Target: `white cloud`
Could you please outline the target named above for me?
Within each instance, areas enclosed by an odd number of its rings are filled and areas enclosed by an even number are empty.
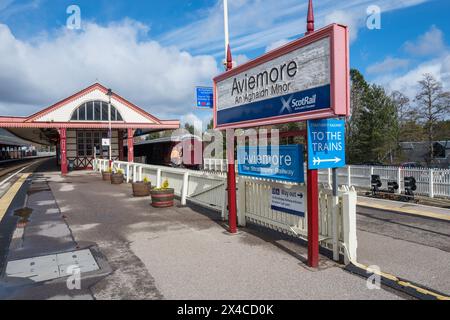
[[[8,19],[12,17],[20,14],[27,11],[31,10],[38,9],[41,4],[42,0],[34,0],[23,2],[19,2],[15,0],[0,0],[0,19]]]
[[[410,58],[421,56],[432,56],[427,59],[417,63],[408,70],[407,66],[412,64],[411,59],[402,59],[387,57],[383,62],[372,65],[367,68],[367,73],[376,75],[374,82],[382,85],[391,90],[397,90],[402,92],[413,100],[418,90],[418,82],[422,79],[424,74],[432,74],[439,82],[440,80],[446,90],[450,90],[450,51],[444,41],[442,31],[432,25],[429,31],[418,37],[417,41],[408,41],[402,46],[410,54]],[[404,70],[400,74],[401,69]]]
[[[366,70],[367,73],[370,74],[391,73],[400,69],[404,69],[408,67],[410,62],[408,59],[393,58],[393,57],[388,56],[384,61],[370,65]]]
[[[240,54],[238,55],[234,58],[233,59],[236,66],[242,65],[243,64],[249,61],[250,60],[247,56],[243,54]]]
[[[435,56],[441,54],[447,49],[444,42],[444,35],[442,31],[435,26],[432,26],[429,31],[422,35],[414,42],[408,41],[410,42],[405,43],[404,48],[406,52],[412,55],[421,56]]]
[[[286,39],[280,39],[282,40],[278,40],[268,45],[265,50],[266,53],[273,50],[285,45],[286,44],[290,42],[292,40]]]
[[[440,80],[446,90],[450,90],[450,53],[446,53],[445,55],[439,58],[430,60],[420,64],[419,65],[403,74],[399,75],[389,74],[375,79],[375,82],[382,85],[391,90],[397,90],[407,95],[410,99],[414,99],[418,89],[418,82],[422,79],[424,74],[432,74],[439,82]]]
[[[247,50],[262,49],[266,48],[271,44],[282,39],[291,38],[305,32],[306,26],[307,1],[289,0],[236,0],[229,3],[231,45],[234,53],[241,53]],[[224,56],[223,49],[224,35],[223,26],[223,14],[222,1],[217,1],[216,5],[207,10],[200,11],[195,22],[172,30],[161,36],[160,41],[166,45],[174,45],[180,48],[187,49],[195,53],[207,53],[219,57]],[[350,25],[351,39],[356,39],[358,29],[365,27],[366,10],[369,5],[373,4],[373,0],[350,0],[344,1],[328,0],[314,1],[314,6],[317,30],[330,22],[338,22]],[[379,0],[375,3],[382,8],[382,14],[390,11],[414,6],[432,0],[404,0],[400,1],[384,0]]]
[[[129,20],[123,22],[102,26],[92,23],[86,23],[84,31],[76,32],[65,29],[60,29],[55,37],[43,39],[37,44],[17,39],[6,25],[0,24],[0,107],[3,114],[20,115],[27,115],[72,94],[97,81],[107,86],[148,111],[158,116],[177,116],[185,113],[185,109],[195,105],[194,86],[199,85],[210,85],[213,77],[219,73],[215,59],[211,56],[193,56],[174,47],[165,47],[155,41],[140,41],[149,29],[145,25]],[[12,106],[22,105],[21,109]]]
[[[181,124],[183,124],[183,125],[187,123],[193,125],[196,123],[201,123],[202,121],[201,119],[191,112],[191,113],[186,114],[181,117]]]
[[[337,10],[332,12],[325,17],[325,25],[333,23],[337,23],[349,26],[350,42],[356,41],[358,35],[358,31],[360,27],[363,23],[365,16],[361,12],[355,11],[349,11]]]
[[[181,117],[181,123],[183,128],[186,123],[187,123],[191,125],[194,125],[195,129],[198,130],[202,131],[207,129],[207,127],[210,122],[212,118],[212,113],[208,110],[199,110],[196,114],[192,112],[186,114]]]

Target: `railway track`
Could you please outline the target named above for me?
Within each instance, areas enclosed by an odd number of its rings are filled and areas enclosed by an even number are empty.
[[[10,161],[2,163],[0,163],[0,185],[5,183],[6,181],[19,172],[30,166],[40,163],[43,161],[47,160],[49,158],[45,157],[47,158],[37,158],[23,159],[16,161]]]

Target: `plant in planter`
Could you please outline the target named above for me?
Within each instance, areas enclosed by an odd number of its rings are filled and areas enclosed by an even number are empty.
[[[117,171],[111,174],[111,184],[113,184],[118,185],[123,183],[124,179],[124,173],[122,169],[118,169]]]
[[[102,177],[104,181],[111,181],[112,169],[110,166],[107,170],[103,171],[102,172]]]
[[[168,180],[165,180],[161,188],[155,188],[151,189],[152,205],[153,207],[160,208],[172,207],[174,204],[174,190],[173,188],[169,188],[169,184]]]
[[[136,197],[145,197],[150,195],[151,187],[151,183],[150,181],[146,176],[142,182],[133,182],[132,184],[133,196]]]

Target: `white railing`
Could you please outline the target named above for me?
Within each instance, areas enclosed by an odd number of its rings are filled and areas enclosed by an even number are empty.
[[[395,166],[368,166],[350,165],[337,170],[338,178],[338,184],[343,185],[352,186],[356,188],[367,189],[371,189],[371,175],[375,174],[380,176],[383,184],[383,188],[387,189],[387,182],[392,180],[397,182],[400,188],[397,192],[401,193],[404,189],[404,178],[413,176],[416,180],[417,189],[415,193],[422,196],[435,197],[450,198],[450,170],[446,169],[410,168],[403,168]],[[203,169],[207,171],[222,172],[227,172],[227,159],[204,159]],[[332,184],[332,170],[319,170],[319,180],[321,183]]]
[[[174,189],[175,195],[181,198],[182,205],[186,205],[187,201],[221,212],[222,217],[224,217],[226,206],[224,202],[226,198],[224,195],[226,192],[226,174],[220,174],[211,175],[211,173],[206,172],[142,164],[117,161],[113,161],[112,166],[114,170],[122,169],[127,183],[142,181],[146,178],[150,181],[153,186],[160,187],[166,179],[170,187]],[[107,170],[109,166],[109,160],[96,159],[94,162],[94,170],[99,172]]]
[[[175,194],[181,198],[182,205],[186,205],[188,201],[220,212],[223,219],[227,220],[226,172],[206,172],[126,162],[114,161],[112,165],[114,170],[120,169],[124,171],[126,182],[142,181],[146,177],[157,187],[161,186],[163,180],[167,179],[171,188],[175,189]],[[303,185],[282,183],[269,180],[264,180],[247,177],[238,177],[237,182],[238,190],[237,194],[238,220],[240,226],[244,226],[248,223],[253,223],[280,232],[307,240],[307,211],[303,217],[272,210],[270,203],[272,188],[276,187],[287,188],[306,194],[306,187]],[[344,256],[346,261],[356,261],[356,191],[351,191],[346,187],[342,187],[339,191],[337,197],[333,197],[331,190],[322,188],[319,193],[319,220],[320,244],[324,247],[331,249],[336,260],[341,252]],[[95,159],[94,164],[94,170],[99,171],[105,170],[109,167],[108,160]]]
[[[375,166],[348,166],[337,170],[338,178],[338,184],[343,185],[349,185],[358,188],[367,189],[371,189],[371,174],[379,175],[383,184],[382,188],[387,189],[387,181],[396,181],[399,186],[398,194],[404,191],[404,178],[413,176],[416,180],[417,190],[414,192],[418,195],[427,196],[433,198],[435,197],[450,198],[450,170],[444,169],[410,168]],[[331,170],[321,170],[319,173],[319,182],[331,184],[332,174]]]

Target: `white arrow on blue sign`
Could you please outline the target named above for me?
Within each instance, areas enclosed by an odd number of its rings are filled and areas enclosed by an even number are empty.
[[[322,120],[312,120],[308,121],[308,169],[322,169],[343,167],[346,165],[345,150],[345,121],[336,119],[326,119]]]

